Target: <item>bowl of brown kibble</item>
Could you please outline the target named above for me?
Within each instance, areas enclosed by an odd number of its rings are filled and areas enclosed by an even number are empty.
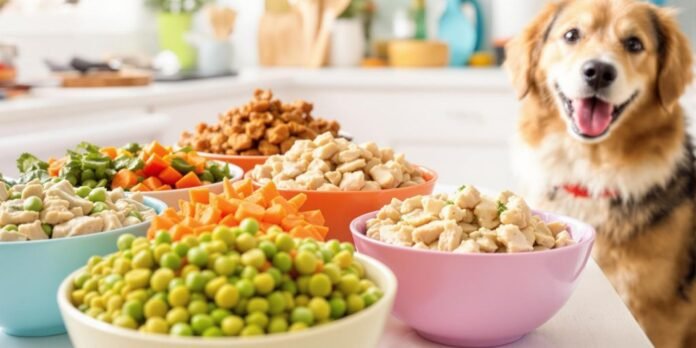
[[[294,145],[295,141],[305,139],[312,140],[322,133],[329,132],[338,137],[340,126],[338,122],[312,116],[313,104],[303,100],[299,100],[292,103],[284,103],[278,99],[274,99],[271,91],[257,89],[248,103],[239,107],[235,107],[220,115],[217,124],[199,123],[194,132],[185,131],[181,134],[179,146],[193,148],[204,158],[232,163],[240,167],[246,172],[250,171],[258,164],[262,164],[272,155],[284,154]]]

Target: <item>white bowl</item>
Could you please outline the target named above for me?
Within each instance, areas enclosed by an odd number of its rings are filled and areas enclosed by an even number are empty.
[[[311,328],[301,332],[277,334],[250,338],[241,338],[233,337],[225,338],[203,339],[199,337],[176,337],[165,335],[144,334],[137,331],[120,328],[94,319],[82,313],[72,305],[69,298],[73,285],[73,278],[84,270],[80,268],[65,279],[58,290],[57,301],[71,341],[75,348],[138,348],[205,347],[267,348],[367,348],[376,346],[384,329],[387,318],[391,311],[397,288],[397,281],[393,273],[386,266],[372,258],[361,254],[356,254],[356,259],[363,264],[368,278],[384,291],[384,296],[370,307],[358,313],[325,325]]]
[[[176,189],[160,191],[150,191],[142,192],[143,196],[151,197],[163,201],[168,207],[178,207],[178,201],[181,200],[189,201],[189,192],[190,188],[185,188],[183,189]],[[213,161],[223,165],[228,165],[233,176],[230,180],[234,182],[242,179],[244,175],[244,171],[240,167],[230,163],[218,161]],[[219,182],[201,186],[195,188],[207,188],[211,193],[220,194],[224,191],[223,182]]]

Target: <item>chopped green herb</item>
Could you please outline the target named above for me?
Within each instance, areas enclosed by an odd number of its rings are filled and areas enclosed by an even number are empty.
[[[503,203],[499,201],[497,201],[497,207],[498,213],[499,215],[503,213],[503,212],[507,210],[507,206]]]
[[[457,190],[458,192],[463,191],[466,187],[466,185],[461,185]]]

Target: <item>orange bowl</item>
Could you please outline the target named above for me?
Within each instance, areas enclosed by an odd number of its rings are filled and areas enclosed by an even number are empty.
[[[302,206],[302,210],[320,210],[324,217],[329,228],[327,239],[338,239],[342,241],[352,242],[352,237],[350,229],[350,224],[353,219],[366,213],[378,210],[390,203],[394,197],[401,200],[418,195],[428,195],[433,192],[438,176],[434,171],[420,166],[424,174],[425,182],[414,186],[376,191],[325,191],[303,190],[278,190],[281,195],[288,199],[298,194],[303,193],[307,195],[307,202]],[[260,185],[254,183],[256,187]]]
[[[252,156],[232,155],[218,154],[199,152],[200,156],[208,159],[226,162],[234,164],[240,167],[245,173],[249,172],[258,164],[263,164],[267,160],[269,156]]]

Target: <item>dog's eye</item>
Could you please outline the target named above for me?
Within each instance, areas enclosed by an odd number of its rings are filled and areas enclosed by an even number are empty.
[[[625,40],[624,41],[624,46],[626,50],[633,53],[637,53],[643,51],[644,47],[642,42],[639,38],[635,37],[631,37]]]
[[[563,37],[566,42],[570,44],[573,44],[577,42],[580,38],[580,32],[578,29],[574,28],[569,30],[565,33]]]

